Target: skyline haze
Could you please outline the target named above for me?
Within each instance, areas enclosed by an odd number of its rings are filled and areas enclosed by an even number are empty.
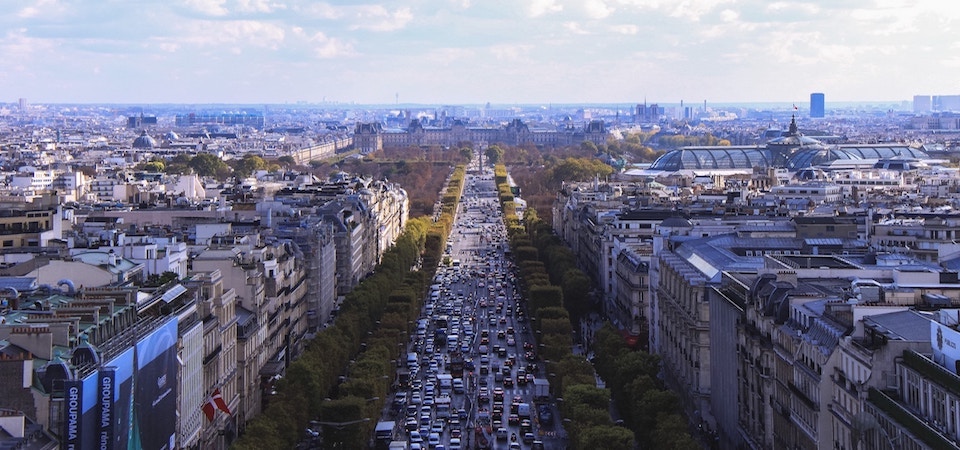
[[[960,46],[956,31],[960,11],[943,1],[857,0],[837,5],[822,0],[810,2],[617,0],[533,0],[511,1],[432,0],[374,3],[250,0],[191,0],[126,2],[70,0],[12,0],[2,5],[0,43],[2,102],[24,97],[32,103],[247,103],[328,102],[368,104],[442,104],[677,103],[807,102],[811,92],[823,92],[832,101],[909,101],[915,94],[940,95],[960,94],[953,73],[960,61],[947,52]]]

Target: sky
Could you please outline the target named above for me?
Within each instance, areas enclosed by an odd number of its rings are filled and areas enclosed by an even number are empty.
[[[0,0],[0,103],[25,98],[32,103],[259,103],[466,104],[661,103],[808,102],[810,92],[825,92],[826,102],[909,100],[915,95],[960,95],[960,10],[952,0],[842,0],[804,1],[728,0],[414,0],[389,2],[294,0]]]

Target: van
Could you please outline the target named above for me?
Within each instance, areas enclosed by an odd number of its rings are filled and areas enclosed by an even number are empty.
[[[452,334],[447,336],[447,345],[448,351],[452,352],[456,350],[458,345],[458,336],[454,334]]]
[[[530,417],[530,405],[527,403],[520,403],[518,406],[518,416],[522,419],[529,419]]]

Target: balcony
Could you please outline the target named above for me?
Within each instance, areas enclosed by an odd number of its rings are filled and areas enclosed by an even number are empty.
[[[918,372],[951,392],[954,396],[960,396],[960,378],[949,370],[939,365],[927,358],[911,350],[906,350],[903,355],[903,363],[908,367]]]
[[[914,414],[884,392],[871,388],[868,390],[868,400],[881,411],[888,416],[895,422],[906,429],[911,434],[921,440],[932,448],[953,449],[959,448],[956,443],[940,433],[928,424],[921,418]]]
[[[204,366],[208,365],[211,362],[215,360],[222,350],[222,344],[218,344],[209,354],[205,355],[202,362]]]

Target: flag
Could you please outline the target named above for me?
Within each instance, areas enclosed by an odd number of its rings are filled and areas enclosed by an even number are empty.
[[[209,421],[213,421],[215,415],[216,409],[218,409],[230,415],[232,415],[227,405],[221,395],[219,388],[217,388],[208,398],[202,408],[205,415]]]

